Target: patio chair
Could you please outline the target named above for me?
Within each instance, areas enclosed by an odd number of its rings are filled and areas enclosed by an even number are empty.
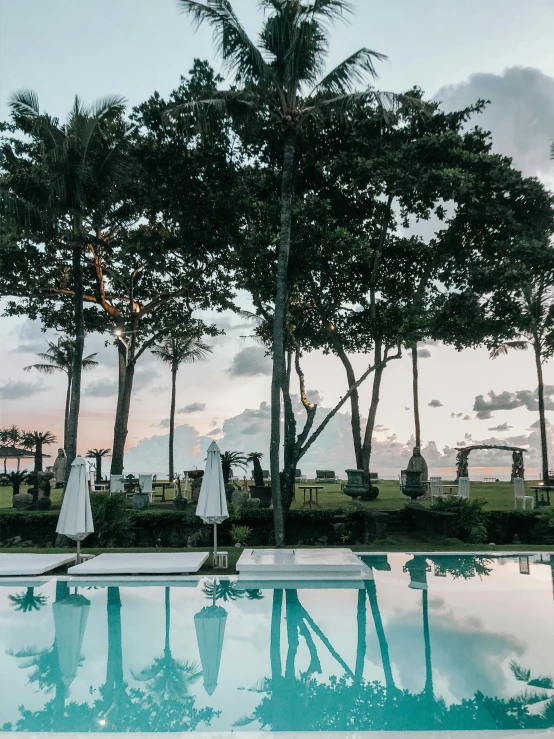
[[[522,507],[525,511],[527,501],[529,501],[531,510],[534,506],[534,499],[532,495],[526,495],[525,493],[524,478],[514,478],[514,508],[517,509],[518,500],[522,501]]]
[[[444,490],[443,486],[442,477],[430,477],[429,481],[430,483],[430,487],[431,503],[435,497],[444,497]]]
[[[322,470],[316,470],[316,482],[325,481],[326,479],[326,471]]]
[[[269,482],[270,480],[270,471],[268,470],[262,470],[263,479]]]
[[[139,482],[139,488],[140,492],[149,494],[150,503],[152,502],[153,490],[153,474],[139,474],[138,478]]]
[[[305,482],[307,479],[305,475],[303,475],[301,470],[296,468],[295,473],[295,482]]]
[[[110,495],[114,493],[125,493],[124,484],[124,475],[110,475]]]
[[[458,497],[464,498],[469,500],[470,496],[470,492],[469,477],[459,477],[458,480]]]
[[[330,470],[326,470],[325,473],[325,480],[328,482],[336,483],[340,482],[339,478],[336,476],[335,472]]]

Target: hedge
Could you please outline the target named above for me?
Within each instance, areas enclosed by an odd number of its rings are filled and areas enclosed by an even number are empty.
[[[183,511],[127,510],[123,513],[130,523],[130,535],[126,541],[113,541],[113,531],[101,526],[85,540],[87,547],[115,546],[154,547],[185,547],[189,543],[195,546],[208,545],[211,541],[211,527],[202,523],[192,509]],[[345,510],[310,510],[288,511],[286,519],[286,532],[287,542],[292,545],[335,544],[361,544],[387,537],[386,514],[359,509]],[[19,511],[8,509],[0,514],[0,545],[9,546],[19,537],[17,544],[41,547],[55,546],[57,537],[55,530],[59,512]],[[252,530],[247,543],[253,546],[270,546],[274,544],[272,509],[248,510],[222,523],[218,528],[218,541],[223,546],[233,545],[230,533],[232,525],[246,526]]]

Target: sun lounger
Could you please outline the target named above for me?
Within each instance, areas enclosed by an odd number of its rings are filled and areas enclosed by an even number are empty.
[[[69,568],[68,573],[72,575],[136,575],[185,574],[193,574],[197,572],[209,556],[209,552],[192,552],[190,553],[126,553],[103,554],[81,564]]]
[[[245,549],[238,561],[236,566],[240,580],[281,580],[289,578],[296,579],[317,579],[324,580],[335,579],[339,580],[360,579],[366,569],[361,560],[349,549],[329,549]]]
[[[76,554],[73,552],[61,555],[59,554],[31,554],[27,553],[15,554],[10,553],[0,554],[0,576],[37,576],[57,569],[76,560]]]

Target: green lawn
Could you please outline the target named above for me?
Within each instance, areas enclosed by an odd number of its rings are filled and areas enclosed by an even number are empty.
[[[487,510],[514,510],[514,494],[512,482],[491,483],[471,482],[470,495],[472,499],[481,499],[487,502]],[[408,499],[400,492],[398,481],[385,481],[378,483],[380,493],[377,500],[363,503],[367,508],[378,510],[395,510],[404,506]],[[325,508],[340,508],[349,503],[351,499],[341,492],[340,484],[326,484],[318,494],[320,507]],[[0,508],[7,508],[12,506],[12,491],[10,486],[0,486]],[[52,489],[51,497],[54,509],[60,506],[62,489]],[[297,488],[296,499],[293,503],[292,508],[297,510],[303,506],[303,492]],[[533,494],[531,487],[538,483],[526,480],[527,494]],[[172,508],[172,504],[169,500],[166,504],[156,503],[156,507]],[[421,501],[428,506],[430,501]],[[22,486],[21,490],[25,491],[27,486]]]

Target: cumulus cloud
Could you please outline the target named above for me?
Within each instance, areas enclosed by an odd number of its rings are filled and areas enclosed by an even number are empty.
[[[436,408],[443,407],[443,405],[441,401],[437,399],[432,399],[428,404],[429,407]]]
[[[7,400],[19,400],[29,398],[47,390],[49,388],[41,381],[34,382],[13,380],[8,380],[1,385],[0,386],[0,399]]]
[[[503,423],[498,425],[494,427],[491,427],[487,430],[491,431],[502,432],[508,431],[514,427],[507,424],[509,423],[505,422]]]
[[[227,373],[232,377],[251,377],[271,374],[271,361],[269,357],[265,355],[265,351],[262,347],[253,346],[246,347],[239,351],[234,357]]]
[[[418,358],[423,359],[432,357],[431,356],[431,352],[426,348],[422,348],[417,350],[417,354]]]
[[[467,81],[440,89],[434,98],[443,102],[444,110],[457,110],[475,102],[479,98],[491,101],[484,112],[474,120],[479,126],[492,132],[494,150],[513,158],[515,165],[527,175],[551,175],[550,149],[554,128],[554,79],[537,69],[531,68],[512,67],[499,74],[480,73],[471,75]]]
[[[160,424],[154,424],[152,425],[156,425],[161,428],[169,428],[170,424],[170,419],[168,418],[164,419],[163,419],[158,423]]]
[[[453,412],[450,414],[450,418],[455,419],[457,419],[462,418],[464,414],[462,413],[457,413]]]
[[[222,431],[222,429],[220,428],[215,428],[207,433],[207,436],[213,437],[221,435]]]
[[[482,395],[476,396],[473,409],[476,413],[477,418],[484,420],[492,419],[492,412],[510,410],[523,407],[530,411],[538,411],[538,400],[537,391],[523,390],[519,390],[515,392],[504,391],[498,394],[491,390],[488,394],[488,400]],[[554,410],[554,400],[550,397],[545,397],[545,410]]]
[[[83,394],[88,397],[94,397],[98,398],[105,397],[112,397],[117,395],[118,391],[118,384],[117,380],[100,379],[91,381],[85,388]]]
[[[51,331],[43,331],[43,327],[40,321],[28,319],[20,326],[18,338],[19,342],[15,352],[32,353],[45,352],[47,349],[47,341],[56,341],[59,334]]]
[[[471,416],[469,415],[464,415],[463,419],[461,420],[466,421],[467,421],[471,420]]]
[[[182,414],[189,414],[197,412],[203,412],[206,408],[206,403],[194,402],[187,405],[177,411],[177,413]]]

